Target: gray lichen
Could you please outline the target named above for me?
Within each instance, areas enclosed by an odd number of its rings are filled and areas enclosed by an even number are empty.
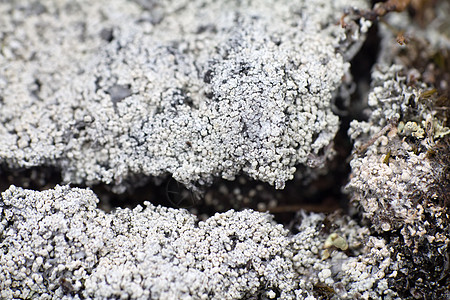
[[[425,136],[409,135],[404,131],[399,132],[397,127],[393,126],[386,136],[381,136],[362,154],[355,154],[351,162],[352,174],[347,190],[351,193],[352,200],[361,211],[364,218],[368,219],[375,230],[388,236],[391,242],[384,241],[392,260],[387,269],[390,274],[389,287],[397,291],[403,297],[417,297],[427,295],[434,299],[450,296],[442,293],[447,289],[449,265],[450,241],[449,236],[450,218],[447,200],[449,189],[449,180],[448,176],[449,164],[448,156],[450,147],[447,136],[444,141],[434,140],[433,131],[428,131]],[[414,98],[413,94],[420,94],[419,90],[406,84],[406,77],[401,75],[402,67],[396,66],[390,68],[379,66],[374,75],[372,93],[368,96],[372,101],[374,110],[369,123],[352,122],[351,135],[368,130],[368,134],[361,134],[356,141],[356,145],[361,145],[372,135],[376,134],[380,127],[367,124],[387,124],[389,118],[396,115],[405,119],[411,117],[408,113],[407,108],[411,101],[419,101],[420,97]],[[435,152],[442,152],[435,155],[447,157],[440,162],[429,156]],[[424,115],[414,115],[419,119],[430,115],[424,111]],[[383,76],[378,77],[381,70],[385,72]],[[391,108],[384,108],[383,113],[381,109],[389,104]]]
[[[339,228],[336,233],[346,239],[351,256],[339,250],[331,251],[329,259],[322,260],[322,251],[327,235],[320,229],[325,216],[318,214],[301,214],[297,228],[299,234],[291,235],[283,226],[272,221],[270,215],[246,210],[239,212],[231,211],[214,215],[205,221],[199,221],[185,210],[156,207],[148,203],[133,209],[119,209],[109,214],[95,207],[98,200],[92,191],[64,186],[41,192],[26,190],[12,186],[2,194],[0,205],[0,249],[0,298],[74,299],[87,298],[95,299],[116,298],[147,299],[237,299],[258,297],[288,299],[300,298],[313,299],[323,294],[319,287],[328,286],[339,299],[372,298],[395,295],[387,288],[384,270],[389,264],[389,255],[382,240],[368,236],[368,229],[359,227],[355,222],[344,218],[331,219]]]
[[[215,177],[232,180],[238,173],[282,188],[300,165],[301,175],[310,179],[326,167],[326,160],[333,155],[332,142],[339,125],[334,102],[337,96],[349,101],[352,82],[348,63],[360,47],[370,22],[359,17],[366,14],[367,0],[312,1],[186,1],[54,1],[49,0],[32,3],[25,1],[0,2],[0,164],[12,169],[51,165],[61,170],[65,181],[89,185],[99,182],[110,184],[119,192],[150,175],[159,178],[169,175],[190,188],[210,184]],[[82,299],[381,299],[450,298],[450,199],[450,136],[448,106],[439,93],[448,92],[450,40],[447,28],[450,3],[441,0],[426,28],[414,24],[407,13],[385,16],[386,26],[380,25],[381,51],[372,73],[366,121],[352,121],[348,135],[356,142],[351,161],[352,172],[347,188],[357,220],[335,213],[328,215],[300,212],[292,222],[294,234],[272,220],[272,215],[248,210],[219,213],[201,220],[185,210],[156,207],[147,202],[132,209],[117,209],[108,213],[97,208],[98,198],[91,190],[60,186],[40,192],[12,186],[0,196],[0,298]],[[402,37],[409,47],[400,47],[394,40],[402,26],[406,29]],[[237,203],[242,202],[234,191],[226,195]],[[257,206],[263,210],[277,205],[275,201]],[[342,19],[344,8],[355,7]]]
[[[406,54],[399,55],[400,47],[393,51],[393,42],[392,26],[398,26],[402,21],[411,22],[405,14],[397,18],[393,17],[389,23],[391,27],[383,29],[382,54],[377,65],[373,69],[371,90],[368,96],[369,118],[367,122],[352,121],[349,134],[355,141],[355,152],[351,162],[352,174],[347,188],[354,203],[376,231],[386,237],[385,242],[392,261],[386,272],[390,273],[387,285],[405,299],[416,299],[422,297],[433,299],[449,299],[450,241],[449,236],[450,216],[448,196],[450,192],[449,162],[450,142],[448,134],[448,103],[445,79],[449,71],[445,64],[441,65],[434,59],[434,54],[444,55],[449,53],[449,45],[444,37],[439,44],[432,38],[440,34],[437,27],[448,19],[439,13],[440,17],[434,20],[425,31],[413,25],[408,28],[417,28],[413,35],[411,31],[404,35],[411,37],[410,45],[403,50]],[[438,10],[450,8],[447,2],[442,1]]]
[[[52,165],[61,169],[65,182],[91,184],[99,181],[123,188],[128,178],[135,174],[158,177],[170,174],[178,181],[192,187],[210,183],[214,177],[232,179],[241,172],[281,188],[292,178],[298,164],[306,164],[309,157],[318,157],[315,168],[324,167],[326,159],[334,153],[329,145],[338,129],[340,119],[332,111],[332,100],[348,71],[348,61],[361,44],[366,27],[353,24],[344,29],[336,24],[346,6],[366,7],[365,1],[259,1],[255,3],[228,1],[198,1],[130,2],[117,0],[112,2],[56,1],[41,2],[38,9],[26,2],[4,2],[0,4],[1,20],[0,94],[2,98],[0,109],[0,161],[14,167]]]

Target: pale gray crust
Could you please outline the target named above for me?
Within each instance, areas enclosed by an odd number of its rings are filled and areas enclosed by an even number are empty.
[[[13,168],[49,165],[61,169],[64,181],[91,185],[98,182],[116,185],[118,191],[123,191],[128,179],[134,175],[159,177],[168,175],[192,188],[211,183],[214,176],[230,180],[242,173],[280,188],[293,176],[297,165],[307,163],[308,157],[317,156],[315,168],[323,168],[333,151],[328,147],[339,127],[339,118],[332,110],[332,100],[349,68],[348,61],[362,43],[364,35],[358,24],[352,24],[345,30],[336,24],[344,8],[355,5],[365,7],[367,1],[258,1],[254,3],[237,1],[143,1],[131,2],[118,1],[43,1],[36,7],[25,1],[4,2],[0,4],[1,19],[0,88],[0,161]]]

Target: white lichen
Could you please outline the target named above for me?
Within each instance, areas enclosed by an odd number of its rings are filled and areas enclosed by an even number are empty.
[[[356,257],[349,257],[341,251],[332,252],[330,258],[322,260],[319,250],[327,237],[320,230],[324,215],[302,213],[297,235],[292,235],[281,225],[273,222],[270,215],[247,210],[239,212],[233,211],[217,214],[204,221],[199,221],[185,210],[156,207],[146,202],[146,207],[139,206],[134,209],[119,209],[109,214],[96,208],[98,200],[92,191],[64,186],[41,192],[26,190],[12,186],[2,194],[0,204],[0,233],[2,237],[0,247],[0,298],[4,299],[33,297],[39,299],[78,299],[82,298],[99,299],[123,298],[136,299],[232,299],[253,298],[259,295],[276,296],[283,299],[305,298],[314,294],[314,287],[318,284],[325,284],[336,291],[336,295],[341,299],[355,299],[361,293],[368,293],[373,299],[386,292],[377,287],[384,277],[385,259],[389,254],[382,243],[374,242],[364,243],[368,236],[368,229],[357,226],[355,222],[344,219],[336,220],[339,235],[345,238]],[[375,267],[379,273],[373,274],[369,271]]]
[[[367,1],[278,1],[270,0],[240,3],[233,1],[167,1],[150,4],[144,1],[79,1],[41,1],[39,5],[14,1],[0,3],[2,53],[0,58],[0,94],[2,98],[0,109],[0,161],[12,167],[51,165],[61,168],[65,182],[93,184],[100,181],[123,188],[131,175],[171,176],[187,185],[210,183],[215,176],[232,180],[236,174],[243,173],[281,188],[292,178],[298,164],[305,164],[311,155],[320,156],[315,167],[323,167],[332,150],[327,148],[338,129],[339,119],[332,111],[332,100],[349,68],[348,60],[363,41],[358,25],[348,27],[354,32],[348,32],[336,24],[344,7],[353,6],[365,7]]]

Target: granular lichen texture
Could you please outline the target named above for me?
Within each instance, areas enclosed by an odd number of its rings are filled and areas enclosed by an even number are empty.
[[[333,151],[328,147],[339,127],[339,117],[332,112],[332,101],[349,68],[348,61],[362,43],[364,28],[355,23],[345,29],[336,25],[345,7],[365,7],[365,1],[235,1],[115,1],[50,1],[34,2],[9,1],[0,3],[1,20],[0,89],[0,161],[13,168],[49,165],[62,169],[64,182],[91,184],[101,182],[122,187],[132,175],[155,176],[172,175],[174,179],[191,187],[210,183],[214,177],[233,179],[236,174],[243,173],[281,188],[292,178],[298,164],[306,164],[309,157],[316,157],[320,168]]]
[[[449,94],[450,64],[449,1],[391,0],[378,3],[370,10],[368,0],[242,0],[98,0],[0,1],[0,281],[0,299],[387,299],[450,299],[450,119]],[[180,208],[186,195],[193,195],[189,209]]]
[[[202,222],[186,210],[155,207],[149,203],[132,209],[118,209],[114,212],[107,213],[97,208],[98,199],[91,190],[59,186],[41,193],[12,186],[1,195],[0,212],[1,252],[0,259],[0,298],[75,299],[245,299],[257,298],[304,299],[315,294],[316,286],[336,286],[335,294],[342,299],[354,299],[362,296],[374,298],[395,293],[387,287],[385,272],[390,263],[389,253],[383,240],[369,236],[369,231],[348,218],[336,219],[337,234],[346,240],[354,256],[340,251],[331,251],[331,256],[323,261],[321,254],[327,236],[320,230],[325,215],[303,213],[297,226],[298,234],[292,235],[280,224],[274,223],[270,215],[249,210],[220,212]],[[378,270],[375,275],[371,271],[374,267]]]

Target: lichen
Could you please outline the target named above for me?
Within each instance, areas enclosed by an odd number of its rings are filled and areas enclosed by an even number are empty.
[[[1,2],[3,37],[3,55],[0,68],[5,70],[0,81],[3,104],[0,108],[0,162],[8,164],[12,168],[51,165],[62,170],[64,181],[91,185],[101,182],[115,186],[118,193],[133,184],[136,177],[163,177],[168,175],[192,188],[212,183],[213,178],[219,177],[230,180],[242,173],[280,188],[293,177],[297,165],[306,165],[310,156],[317,157],[316,164],[309,164],[308,170],[322,168],[334,152],[328,147],[339,127],[339,117],[332,111],[333,101],[349,68],[348,61],[361,45],[364,35],[359,24],[352,23],[345,29],[335,25],[344,7],[351,5],[365,7],[365,0],[300,2],[270,0],[238,3],[234,1],[167,1],[153,5],[140,1],[112,1],[44,2],[38,12],[25,3],[24,10],[16,10],[17,2]],[[25,17],[28,10],[32,17]]]
[[[0,196],[0,248],[5,250],[0,253],[0,297],[4,299],[33,297],[40,299],[120,298],[143,299],[191,298],[200,299],[236,299],[271,296],[287,299],[320,297],[323,290],[317,287],[330,286],[338,299],[355,299],[363,296],[375,298],[395,294],[385,286],[385,272],[390,255],[381,240],[368,236],[368,230],[346,216],[328,219],[339,229],[334,232],[347,241],[349,255],[342,251],[332,251],[329,258],[322,260],[320,251],[328,235],[321,230],[325,215],[300,213],[296,221],[297,234],[292,234],[280,224],[274,223],[270,215],[249,210],[218,213],[202,222],[185,210],[156,207],[147,202],[133,209],[119,209],[108,214],[97,208],[98,199],[91,190],[59,186],[41,193],[12,186]],[[373,268],[378,270],[377,274],[370,273]]]

